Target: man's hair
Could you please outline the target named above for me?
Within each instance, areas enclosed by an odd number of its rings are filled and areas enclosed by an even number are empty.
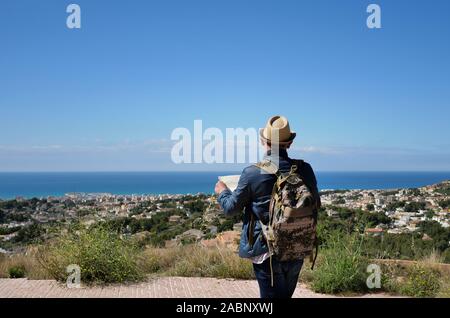
[[[285,150],[289,149],[290,145],[291,147],[292,141],[291,143],[285,144],[279,144],[278,147],[280,149]],[[265,141],[265,142],[269,147],[273,147],[272,146],[270,141]]]

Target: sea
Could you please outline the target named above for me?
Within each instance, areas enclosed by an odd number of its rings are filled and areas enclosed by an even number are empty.
[[[67,193],[77,192],[88,193],[136,194],[181,194],[212,193],[216,182],[219,176],[236,174],[240,172],[225,172],[0,172],[0,199],[10,199],[18,197],[30,198],[34,197],[61,196]],[[450,180],[450,171],[446,172],[343,172],[317,171],[316,176],[320,190],[337,189],[382,189],[411,188],[434,184],[446,180]]]

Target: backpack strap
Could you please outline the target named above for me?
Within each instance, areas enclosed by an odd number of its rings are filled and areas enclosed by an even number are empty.
[[[313,258],[313,251],[310,255],[311,269],[312,271],[314,268],[315,263],[317,258],[319,247],[319,243],[318,245],[317,237],[314,243],[315,250],[315,254]]]
[[[302,175],[301,167],[305,164],[304,160],[296,159],[291,159],[292,165],[296,165],[296,170],[307,186],[313,194],[314,198],[316,202],[317,208],[320,208],[320,197],[319,192],[316,185],[309,182],[310,180],[305,179]]]
[[[248,228],[247,231],[248,242],[250,246],[253,246],[254,242],[254,238],[253,233],[255,227],[255,223],[254,216],[253,212],[250,212],[250,223]]]
[[[319,249],[319,244],[317,236],[315,237],[314,246],[314,250],[311,252],[310,257],[311,266],[311,270],[313,270],[315,265]],[[304,160],[293,160],[293,165],[294,163],[297,167],[298,174],[299,172],[300,174],[300,170],[303,164],[304,164]],[[318,199],[316,196],[316,194],[314,193],[316,204],[317,205]],[[317,214],[316,212],[315,221],[316,223],[317,221]],[[311,185],[307,185],[311,190],[313,188],[309,186]],[[317,207],[316,205],[316,209],[318,209],[318,205]]]

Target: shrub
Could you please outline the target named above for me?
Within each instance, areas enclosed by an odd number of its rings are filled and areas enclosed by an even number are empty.
[[[9,278],[24,278],[26,273],[25,267],[22,265],[16,265],[18,266],[13,266],[8,269]]]
[[[68,265],[75,264],[79,266],[81,270],[81,282],[86,283],[119,283],[142,280],[144,276],[139,266],[139,251],[136,245],[131,240],[123,238],[115,231],[106,226],[96,226],[88,229],[82,229],[63,236],[48,247],[41,249],[39,256],[39,260],[42,265],[53,278],[60,281],[65,281],[67,277],[66,269]]]
[[[417,264],[408,269],[408,275],[405,283],[400,286],[400,292],[405,295],[409,296],[418,297],[433,297],[437,295],[440,289],[440,276],[438,271],[434,269],[420,264]]]
[[[14,242],[27,243],[31,243],[37,241],[39,241],[40,236],[44,233],[44,229],[43,228],[40,224],[34,223],[27,226],[22,227],[17,233],[17,234],[13,239]]]
[[[450,264],[450,248],[447,248],[442,255],[443,262],[449,264]]]
[[[24,268],[25,272],[25,276],[30,279],[48,279],[53,278],[48,275],[37,260],[35,250],[33,247],[29,247],[26,252],[26,254],[4,255],[2,256],[0,253],[0,278],[10,278],[9,269],[15,267],[19,267]]]
[[[368,263],[367,259],[362,256],[361,251],[361,239],[355,235],[351,236],[343,234],[334,233],[327,240],[327,246],[322,250],[320,260],[316,269],[313,273],[312,282],[312,287],[314,291],[324,293],[357,292],[366,290],[366,271]]]
[[[381,284],[382,290],[389,293],[396,294],[396,295],[401,294],[400,290],[401,286],[405,279],[405,272],[407,271],[407,267],[399,262],[393,261],[387,261],[385,262],[378,263],[381,269]]]

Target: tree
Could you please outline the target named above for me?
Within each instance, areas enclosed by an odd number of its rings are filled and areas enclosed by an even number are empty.
[[[430,220],[434,217],[435,213],[432,211],[428,211],[425,213],[425,217]]]
[[[450,195],[450,186],[445,186],[445,187],[434,190],[434,192],[439,193],[445,195]]]
[[[404,210],[407,212],[416,212],[420,210],[424,210],[426,205],[426,203],[424,202],[410,202],[405,205]]]
[[[441,207],[441,208],[445,209],[450,207],[450,199],[445,200],[441,201],[440,200],[439,204]]]
[[[202,200],[193,200],[195,201],[191,201],[185,204],[185,208],[189,209],[192,212],[203,212],[205,209],[205,202]]]
[[[442,256],[444,263],[445,263],[449,264],[450,262],[450,248],[446,249],[444,253],[443,252]]]
[[[434,221],[424,221],[419,224],[421,231],[426,234],[432,238],[434,243],[434,247],[442,252],[448,248],[450,239],[450,229],[442,227],[438,222]]]
[[[420,194],[420,190],[416,188],[412,188],[408,189],[409,194],[415,196],[419,196]]]
[[[142,227],[142,223],[138,220],[134,218],[130,221],[129,228],[130,226],[130,231],[133,235],[134,234],[141,231]]]
[[[333,201],[332,203],[335,204],[345,204],[346,202],[344,198],[340,197],[339,198]]]
[[[387,207],[386,209],[389,211],[393,211],[397,209],[397,208],[404,207],[406,203],[405,201],[395,201],[397,202],[390,203]]]
[[[24,227],[19,230],[14,238],[15,243],[16,242],[29,243],[34,241],[40,237],[44,232],[44,230],[41,225],[37,224],[38,223],[34,223],[32,224]]]
[[[0,227],[0,235],[6,235],[16,232],[20,229],[20,226],[16,226],[18,227],[9,227],[11,228],[4,227]]]
[[[218,232],[221,232],[231,230],[233,229],[234,221],[231,219],[227,219],[219,225],[217,229]]]
[[[389,224],[393,221],[390,218],[383,213],[370,213],[363,211],[359,213],[359,217],[366,227],[372,227],[376,226],[380,224]]]

